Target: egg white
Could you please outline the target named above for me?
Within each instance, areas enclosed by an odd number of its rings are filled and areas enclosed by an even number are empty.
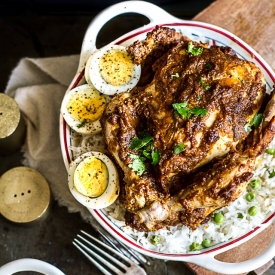
[[[77,87],[71,90],[64,96],[61,107],[61,112],[65,120],[70,127],[77,132],[83,134],[94,134],[99,133],[102,129],[100,121],[100,118],[94,121],[88,121],[84,123],[85,124],[80,127],[79,127],[82,122],[72,117],[67,107],[68,103],[73,95],[80,91],[87,90],[88,90],[92,93],[100,93],[93,86],[86,84]],[[105,97],[107,96],[101,94],[105,99],[105,105],[109,100],[109,99]]]
[[[133,71],[132,76],[129,81],[121,85],[117,86],[107,83],[100,73],[100,58],[108,52],[113,51],[119,51],[125,53],[128,57],[128,54],[124,46],[114,45],[109,45],[97,50],[91,55],[86,64],[85,71],[85,78],[88,83],[94,85],[94,87],[102,93],[108,95],[112,95],[123,92],[128,92],[135,87],[138,82],[140,78],[141,72],[141,66],[136,64],[132,63],[132,67]]]
[[[111,160],[104,154],[96,151],[92,151],[84,154],[80,156],[75,160],[70,163],[68,177],[68,182],[69,188],[72,194],[76,200],[86,207],[92,209],[99,209],[104,208],[110,205],[117,199],[119,192],[119,179],[117,170],[115,166]],[[108,184],[105,190],[100,196],[93,198],[86,196],[77,191],[74,184],[74,174],[77,167],[84,159],[91,156],[94,156],[100,160],[106,165],[108,172]]]

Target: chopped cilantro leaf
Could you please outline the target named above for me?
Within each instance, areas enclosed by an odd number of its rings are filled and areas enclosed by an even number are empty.
[[[275,155],[275,148],[267,148],[265,151],[266,153],[271,155]]]
[[[143,162],[147,159],[152,160],[151,164],[155,165],[158,164],[158,163],[160,159],[160,155],[159,151],[154,149],[153,142],[153,138],[148,132],[144,131],[138,133],[139,138],[137,137],[133,138],[131,142],[129,147],[134,150],[137,150],[140,155],[135,155],[131,154],[130,157],[134,160],[132,164],[128,166],[133,169],[140,177],[142,174],[145,170],[145,165]]]
[[[203,48],[194,48],[194,46],[191,41],[188,43],[188,45],[187,52],[192,54],[193,56],[197,56],[203,52]]]
[[[183,102],[181,103],[176,103],[172,104],[174,108],[174,109],[183,108],[184,108],[188,106],[188,102]]]
[[[152,136],[148,136],[146,137],[145,137],[141,139],[137,138],[138,137],[133,138],[130,144],[130,148],[134,150],[138,150],[145,146],[154,139],[153,138]]]
[[[208,110],[203,108],[201,108],[197,106],[193,107],[195,108],[190,109],[190,113],[196,116],[200,116],[201,117],[205,116],[208,112]]]
[[[264,119],[264,118],[263,114],[259,113],[260,114],[255,114],[251,122],[247,122],[244,127],[244,128],[246,132],[250,132],[252,131],[251,127],[254,126],[256,128],[258,128],[262,123]]]
[[[251,124],[255,126],[255,128],[258,128],[261,124],[263,122],[264,118],[263,114],[259,113],[260,114],[255,114],[255,115],[252,120]]]
[[[214,66],[212,64],[208,63],[204,66],[207,68],[210,69]]]
[[[192,114],[196,116],[201,116],[201,117],[205,116],[208,112],[208,110],[200,107],[196,106],[192,108],[191,109],[187,107],[188,105],[187,101],[182,103],[176,103],[172,104],[172,105],[176,112],[175,115],[178,116],[179,114],[183,116],[184,118],[189,119]]]
[[[84,126],[86,122],[85,118],[84,121],[77,125],[77,128],[80,128]]]
[[[205,88],[204,89],[208,90],[212,87],[210,86],[205,84],[203,79],[201,76],[200,81],[201,85]]]
[[[241,219],[245,218],[244,217],[242,213],[237,213],[237,218]]]
[[[185,145],[183,143],[179,143],[176,147],[175,145],[174,152],[174,154],[178,154],[184,151],[185,149]]]
[[[271,171],[268,171],[269,175],[269,178],[273,178],[275,175],[275,170],[274,169],[270,172]]]
[[[191,114],[190,115],[190,110],[191,109],[187,108],[188,103],[187,102],[184,102],[180,103],[176,103],[172,104],[173,108],[175,109],[177,113],[181,115],[185,118],[190,118]]]
[[[143,157],[141,157],[137,155],[132,154],[131,153],[130,158],[134,160],[133,161],[132,163],[128,165],[134,172],[136,172],[137,175],[140,176],[143,174],[146,169],[144,162],[142,162],[146,159]]]
[[[147,159],[151,159],[151,153],[149,148],[145,148],[142,152],[142,153]]]
[[[155,165],[159,163],[160,158],[160,154],[158,150],[156,149],[157,150],[153,150],[151,154],[152,160],[152,164]]]
[[[202,95],[201,95],[197,97],[197,100],[201,100],[202,99]]]

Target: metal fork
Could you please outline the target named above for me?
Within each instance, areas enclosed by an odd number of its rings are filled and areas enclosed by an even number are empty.
[[[103,274],[108,275],[114,275],[105,268],[107,267],[118,275],[128,275],[132,274],[139,275],[146,275],[145,269],[143,269],[128,258],[114,249],[108,246],[102,242],[98,240],[89,234],[81,230],[81,232],[100,245],[119,257],[120,261],[111,255],[107,253],[97,246],[80,235],[79,234],[76,236],[80,239],[74,239],[73,244],[93,263]],[[96,257],[102,264],[98,263],[95,259]],[[93,250],[97,250],[102,256],[101,256]],[[109,262],[104,258],[111,260]],[[87,245],[83,244],[84,241]],[[103,256],[106,258],[101,257]]]

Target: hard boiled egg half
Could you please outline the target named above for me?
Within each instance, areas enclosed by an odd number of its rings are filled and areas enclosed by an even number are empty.
[[[95,88],[90,85],[86,84],[87,85],[82,85],[71,90],[64,96],[61,107],[61,111],[64,118],[68,125],[74,130],[79,133],[86,134],[97,133],[102,130],[100,122],[100,119],[105,109],[106,103],[106,96],[101,93]]]
[[[140,78],[141,72],[141,66],[134,64],[131,58],[126,51],[125,47],[117,45],[108,45],[96,51],[91,55],[86,64],[85,71],[85,78],[87,83],[91,84],[98,90],[103,94],[112,95],[118,93],[130,91],[138,82]]]
[[[119,180],[118,173],[113,163],[105,154],[98,152],[93,151],[84,154],[79,157],[70,164],[69,169],[69,173],[68,180],[69,188],[72,194],[76,200],[88,208],[95,209],[99,209],[104,208],[112,204],[116,199],[119,193]]]

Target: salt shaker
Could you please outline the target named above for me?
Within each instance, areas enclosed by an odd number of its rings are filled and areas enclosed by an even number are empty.
[[[3,156],[13,153],[19,149],[22,145],[25,139],[26,127],[24,119],[18,105],[14,99],[6,94],[0,93],[0,155]]]
[[[0,214],[5,218],[11,222],[20,225],[35,225],[46,218],[50,212],[50,208],[52,200],[49,184],[42,174],[32,168],[20,166],[11,169],[4,173],[0,178]]]

